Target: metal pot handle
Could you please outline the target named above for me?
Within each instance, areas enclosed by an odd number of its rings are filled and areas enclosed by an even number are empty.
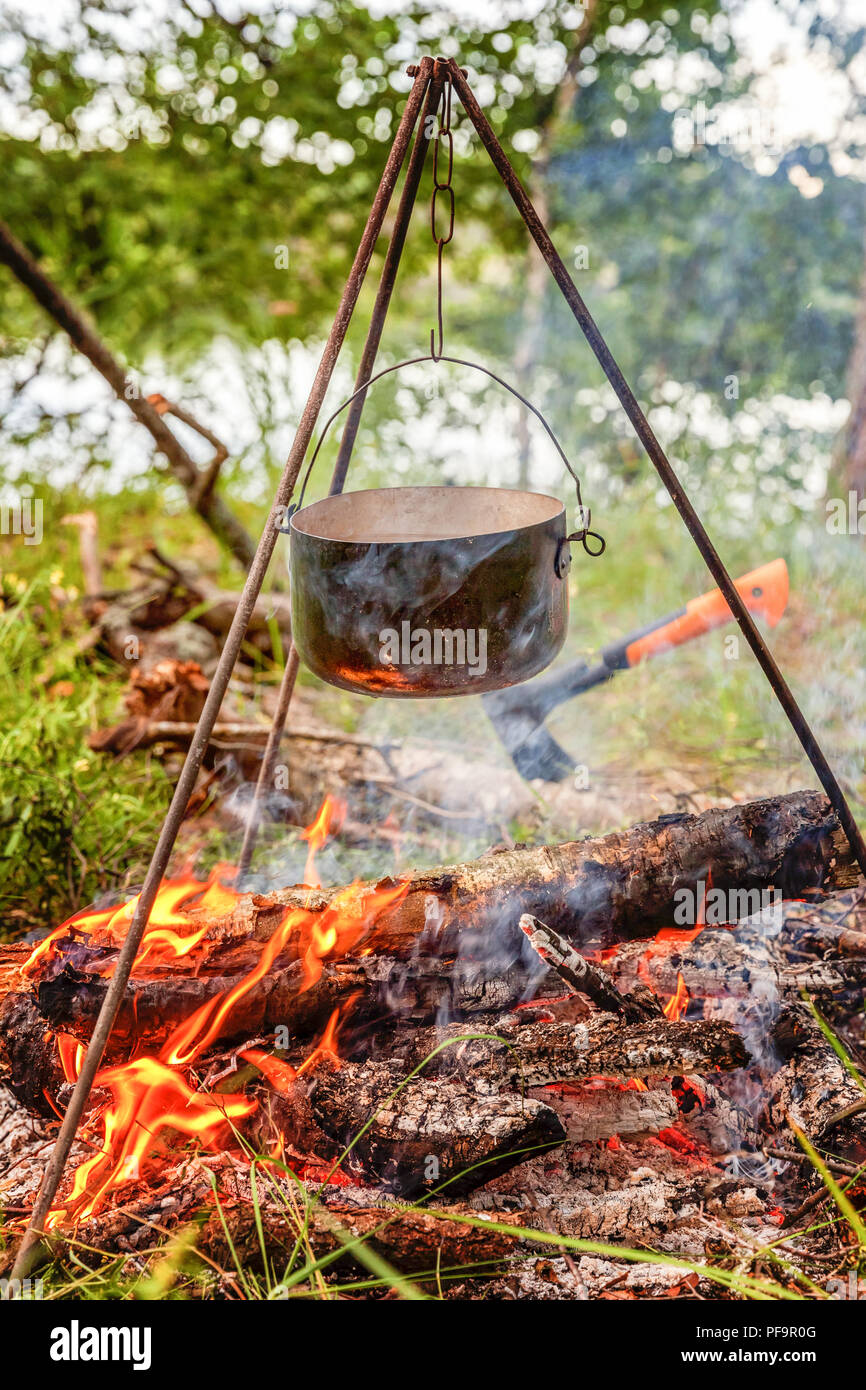
[[[514,387],[486,367],[478,363],[446,355],[428,354],[399,362],[382,370],[371,377],[341,404],[325,422],[304,476],[298,501],[287,509],[285,524],[279,529],[287,531],[290,519],[302,506],[309,479],[327,433],[335,419],[356,399],[382,378],[405,367],[426,362],[446,362],[480,371],[515,397],[540,421],[575,484],[577,497],[579,528],[563,539],[557,559],[558,573],[562,551],[569,542],[580,542],[589,556],[598,557],[606,550],[606,542],[600,534],[590,530],[591,512],[582,502],[580,480],[548,422],[538,409]],[[593,546],[589,542],[590,538],[597,543]]]

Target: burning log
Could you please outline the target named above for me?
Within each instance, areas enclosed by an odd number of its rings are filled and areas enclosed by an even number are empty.
[[[632,1077],[670,1076],[687,1072],[726,1071],[744,1067],[750,1057],[738,1034],[727,1024],[716,1022],[676,1022],[662,1018],[637,1024],[621,1024],[606,1014],[582,1024],[533,1024],[506,1035],[513,1051],[507,1053],[512,1084],[543,1085],[562,1080],[571,1081],[597,1075],[626,1080]],[[506,1051],[504,1044],[492,1044],[491,1048]]]
[[[776,1000],[798,996],[804,988],[813,994],[834,996],[861,992],[866,974],[866,958],[847,957],[843,961],[814,959],[794,964],[787,959],[787,938],[771,936],[761,922],[746,921],[732,929],[704,927],[696,933],[669,931],[650,944],[634,941],[624,942],[605,956],[604,966],[623,988],[648,978],[663,995],[675,992],[680,976],[691,998],[761,999],[775,1011]]]
[[[238,988],[249,969],[194,975],[181,973],[183,962],[151,979],[131,977],[109,1044],[108,1058],[128,1054],[132,1046],[158,1048],[175,1025],[199,1008],[233,989],[239,994],[220,1035],[246,1037],[285,1029],[292,1039],[305,1039],[320,1032],[335,1011],[352,999],[354,1024],[385,1018],[430,1024],[443,1010],[450,1016],[497,1014],[517,1001],[526,988],[526,973],[516,967],[492,977],[472,963],[423,957],[409,963],[382,955],[322,962],[320,978],[307,987],[303,965],[297,961],[275,967],[243,995]],[[65,967],[55,977],[38,982],[35,1000],[28,994],[9,995],[0,1005],[0,1038],[18,1059],[13,1069],[43,1090],[59,1077],[54,1036],[46,1035],[45,1026],[87,1042],[108,987],[108,979]],[[20,1029],[23,1018],[27,1020],[26,1040]]]
[[[362,963],[343,961],[323,964],[319,978],[306,989],[304,967],[297,961],[283,967],[275,967],[243,994],[239,989],[252,967],[230,974],[189,975],[164,973],[158,978],[139,980],[133,977],[125,994],[112,1036],[109,1056],[128,1053],[133,1045],[158,1046],[171,1030],[205,1004],[235,990],[238,995],[220,1035],[246,1037],[285,1027],[293,1036],[306,1037],[320,1029],[337,1007],[352,995],[367,989],[368,977]],[[87,1041],[108,987],[108,979],[81,974],[67,967],[52,979],[39,982],[36,997],[42,1019],[55,1029]],[[0,1007],[0,1036],[6,1037],[9,1029]]]
[[[714,1169],[693,1174],[689,1182],[673,1181],[650,1175],[645,1167],[642,1178],[615,1191],[575,1191],[538,1204],[540,1210],[523,1215],[527,1225],[543,1228],[551,1220],[560,1234],[580,1239],[609,1241],[618,1240],[643,1245],[675,1230],[682,1241],[688,1226],[699,1227],[700,1237],[696,1253],[700,1259],[708,1232],[707,1215],[722,1223],[758,1215],[766,1207],[754,1188],[723,1179]],[[512,1196],[486,1189],[471,1196],[472,1206],[505,1223],[512,1219],[509,1212],[524,1200],[522,1192]],[[771,1235],[779,1236],[777,1227]]]
[[[516,928],[527,898],[544,899],[552,917],[567,917],[566,934],[579,938],[594,924],[606,934],[623,928],[643,932],[662,908],[670,921],[672,893],[715,856],[714,880],[736,861],[746,882],[779,867],[787,877],[809,865],[813,879],[843,873],[841,858],[834,858],[837,834],[824,797],[808,793],[649,825],[595,841],[490,854],[471,864],[414,876],[402,885],[385,883],[323,893],[308,889],[235,897],[216,886],[203,894],[202,905],[168,917],[202,936],[204,955],[175,956],[169,964],[140,962],[125,995],[112,1043],[112,1056],[132,1040],[160,1039],[177,1021],[227,991],[236,997],[220,1019],[217,1037],[247,1036],[283,1026],[301,1038],[320,1027],[332,1010],[353,993],[364,992],[367,1017],[392,1006],[410,977],[415,1018],[444,1006],[471,1013],[515,1004],[529,979],[519,959],[524,936]],[[35,974],[40,1012],[53,1028],[87,1039],[106,989],[105,977],[125,925],[98,928],[107,938],[97,959],[80,935],[56,944],[50,971]],[[640,988],[626,1002],[603,971],[572,953],[568,958],[596,999],[632,1012],[651,997]],[[332,930],[337,934],[318,979],[304,979],[297,965]],[[347,952],[377,949],[393,959],[411,950],[419,962],[427,949],[434,962],[385,965],[369,954],[350,964]],[[740,977],[744,989],[750,984],[738,947],[724,940],[720,949],[734,952],[723,987]],[[242,991],[236,987],[264,950],[272,952],[268,971]],[[441,959],[449,948],[461,948],[458,966],[451,973]],[[15,1029],[15,1015],[0,1014],[0,1035]],[[563,941],[557,950],[561,963],[572,949]]]
[[[527,989],[527,974],[520,964],[505,966],[492,975],[482,962],[422,955],[407,961],[384,955],[362,957],[360,963],[379,1006],[392,1018],[426,1024],[437,1017],[475,1016],[482,1014],[497,1015],[510,1008],[524,996]]]
[[[800,1003],[788,1005],[780,1014],[773,1031],[773,1039],[786,1062],[770,1081],[768,1112],[769,1120],[779,1127],[792,1123],[803,1132],[818,1151],[861,1166],[866,1160],[866,1096],[823,1033],[808,1007]]]
[[[528,1154],[557,1145],[565,1138],[565,1130],[553,1110],[540,1102],[513,1095],[491,1095],[483,1089],[439,1079],[413,1078],[396,1091],[405,1077],[401,1067],[392,1063],[369,1063],[356,1065],[344,1064],[336,1072],[317,1074],[311,1108],[320,1127],[342,1145],[353,1143],[352,1154],[360,1163],[365,1175],[406,1196],[443,1187],[450,1196],[466,1192],[523,1161]]]
[[[459,1219],[468,1216],[478,1222],[478,1214],[464,1206],[450,1205],[430,1211],[403,1209],[384,1199],[376,1189],[317,1189],[317,1201],[301,1205],[296,1225],[293,1221],[296,1193],[288,1189],[287,1200],[276,1200],[271,1190],[283,1180],[271,1177],[253,1208],[247,1175],[226,1156],[216,1174],[236,1195],[221,1195],[221,1214],[211,1213],[194,1243],[204,1256],[224,1266],[234,1267],[229,1240],[247,1268],[261,1269],[262,1252],[257,1223],[260,1219],[268,1257],[276,1266],[294,1250],[303,1221],[305,1238],[317,1258],[344,1251],[332,1267],[344,1275],[347,1266],[364,1272],[365,1266],[352,1252],[351,1241],[361,1241],[399,1271],[407,1273],[435,1272],[436,1268],[483,1266],[486,1272],[516,1250],[516,1239]],[[119,1207],[89,1218],[76,1230],[75,1237],[85,1248],[133,1253],[143,1235],[146,1246],[170,1222],[189,1221],[212,1205],[205,1169],[194,1162],[179,1171],[169,1170],[155,1187],[146,1186]],[[0,1197],[5,1211],[27,1212],[38,1187],[52,1135],[0,1086]],[[62,1242],[62,1233],[56,1232],[52,1243]],[[8,1263],[0,1257],[0,1273]]]
[[[572,941],[610,943],[622,936],[645,937],[674,922],[675,893],[687,890],[696,895],[711,870],[714,888],[743,894],[772,885],[784,896],[795,896],[810,888],[851,886],[859,877],[846,841],[824,795],[806,791],[721,809],[714,808],[697,816],[670,816],[598,839],[490,853],[473,862],[412,874],[402,898],[369,929],[363,944],[371,950],[407,954],[419,948],[456,953],[465,945],[470,955],[482,931],[499,946],[513,947],[518,919],[525,913],[540,917]],[[331,894],[312,901],[293,888],[266,895],[253,895],[238,909],[229,930],[267,937],[286,905],[326,910]]]

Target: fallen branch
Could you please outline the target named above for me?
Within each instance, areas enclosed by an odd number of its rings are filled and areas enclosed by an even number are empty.
[[[618,1014],[631,1023],[662,1015],[662,1009],[658,999],[644,986],[638,985],[632,994],[625,996],[616,987],[605,972],[585,959],[563,938],[541,921],[525,913],[519,920],[519,927],[540,959],[557,973],[575,990],[587,996],[602,1009]]]
[[[422,1210],[396,1211],[387,1206],[362,1207],[332,1202],[310,1206],[306,1236],[316,1259],[341,1251],[331,1267],[367,1270],[350,1245],[358,1240],[400,1272],[435,1274],[435,1270],[480,1265],[486,1276],[519,1244],[515,1238],[458,1220],[448,1220],[449,1211],[458,1217],[478,1215],[465,1208],[439,1208],[435,1214]],[[259,1209],[259,1217],[250,1205],[224,1211],[228,1235],[219,1214],[211,1216],[200,1234],[196,1247],[213,1260],[231,1265],[233,1252],[250,1270],[262,1268],[262,1235],[270,1259],[277,1262],[293,1253],[298,1232],[287,1222],[285,1209],[264,1202]]]
[[[198,421],[187,411],[178,405],[168,401],[159,393],[153,393],[147,397],[148,402],[153,405],[160,415],[171,414],[206,440],[214,449],[214,456],[206,467],[198,469],[198,478],[190,495],[195,509],[199,510],[203,502],[213,490],[223,463],[228,458],[228,449],[209,428]]]
[[[750,1058],[741,1038],[729,1024],[716,1021],[672,1021],[665,1018],[634,1024],[622,1023],[609,1014],[598,1014],[583,1022],[542,1022],[523,1025],[502,1020],[492,1030],[498,1037],[455,1041],[471,1031],[464,1025],[452,1025],[442,1030],[417,1029],[400,1054],[403,1065],[415,1066],[444,1042],[451,1041],[426,1069],[443,1076],[456,1075],[468,1081],[521,1088],[582,1081],[595,1076],[627,1081],[632,1078],[662,1077],[734,1070],[744,1067]]]
[[[43,308],[67,334],[75,347],[87,358],[108,383],[119,400],[126,404],[137,420],[148,430],[174,475],[182,485],[193,508],[244,569],[248,569],[255,553],[255,546],[247,531],[212,487],[202,490],[202,471],[165,423],[156,407],[139,393],[127,370],[108,348],[74,305],[41,269],[25,247],[5,224],[0,221],[0,258]]]

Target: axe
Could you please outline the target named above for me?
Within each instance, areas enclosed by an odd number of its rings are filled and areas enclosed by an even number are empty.
[[[732,617],[729,605],[718,588],[686,603],[685,607],[604,648],[597,663],[591,666],[579,660],[526,683],[481,696],[488,716],[520,774],[528,780],[562,781],[572,773],[575,763],[545,728],[544,719],[552,709],[574,696],[609,680],[615,673],[720,627]],[[751,614],[763,617],[773,628],[784,614],[788,597],[788,573],[784,559],[778,558],[734,581]]]

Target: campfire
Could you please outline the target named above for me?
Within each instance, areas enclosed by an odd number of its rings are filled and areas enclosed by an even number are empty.
[[[866,1236],[859,1210],[866,1153],[866,1085],[858,1069],[866,944],[860,887],[866,844],[844,790],[754,619],[777,622],[788,603],[788,571],[781,557],[732,578],[456,59],[425,56],[406,70],[412,80],[348,278],[257,546],[221,516],[247,571],[240,596],[195,589],[172,561],[163,591],[118,607],[91,593],[109,648],[127,647],[128,620],[207,611],[223,642],[208,677],[194,660],[164,651],[135,672],[123,724],[91,735],[91,747],[117,756],[168,741],[187,750],[139,896],[77,914],[36,944],[0,947],[0,1197],[22,1231],[10,1285],[50,1246],[122,1255],[140,1271],[160,1240],[193,1251],[224,1295],[246,1295],[254,1272],[274,1291],[373,1297],[417,1283],[445,1295],[495,1299],[813,1294],[855,1266]],[[300,665],[339,690],[411,700],[478,694],[517,773],[552,784],[577,771],[543,721],[562,701],[725,623],[733,617],[823,789],[663,817],[601,838],[527,847],[505,840],[471,861],[324,887],[316,855],[341,832],[345,806],[328,796],[301,837],[308,850],[302,881],[258,893],[248,889],[259,830],[284,769],[278,760]],[[523,690],[564,648],[571,565],[598,561],[607,549],[574,464],[538,406],[486,365],[445,350],[444,254],[455,233],[454,131],[458,103],[507,193],[717,586],[684,606]],[[432,374],[455,368],[480,372],[534,417],[569,478],[573,499],[473,482],[457,458],[453,476],[428,484],[344,490],[365,398],[382,378],[423,364]],[[214,521],[223,445],[201,470],[162,420],[192,418],[157,392],[143,399],[86,322],[10,231],[0,226],[0,258],[86,354],[183,477],[196,511]],[[198,778],[214,745],[245,750],[248,789],[237,866],[165,877],[184,822],[206,793]],[[430,145],[433,149],[429,225],[436,258],[435,323],[424,351],[376,370],[376,359]],[[405,172],[353,392],[313,433],[404,163]],[[249,629],[272,648],[281,683],[255,721],[217,721]],[[288,535],[292,617],[287,651],[262,586],[280,538]],[[347,411],[328,493],[310,502],[305,492],[330,426]],[[375,752],[396,784],[390,750],[329,731],[358,765]],[[412,784],[403,802],[448,818]]]
[[[134,1258],[155,1236],[194,1220],[201,1255],[223,1270],[234,1247],[254,1259],[290,1251],[296,1239],[285,1201],[302,1193],[312,1249],[340,1281],[360,1277],[367,1247],[416,1279],[446,1268],[445,1287],[465,1296],[555,1298],[720,1292],[791,1229],[773,1278],[794,1285],[845,1263],[844,1227],[800,1218],[830,1198],[815,1167],[831,1171],[856,1202],[866,1151],[866,1109],[828,1023],[843,1037],[861,1008],[866,946],[851,855],[824,797],[806,792],[692,816],[676,816],[592,841],[492,852],[473,862],[383,881],[323,889],[315,855],[339,830],[344,808],[330,797],[303,835],[309,849],[303,883],[262,895],[237,890],[230,867],[220,863],[204,882],[187,872],[162,883],[47,1231]],[[0,1035],[5,1055],[0,1122],[3,1201],[24,1225],[58,1116],[62,1116],[135,906],[134,900],[73,916],[36,945],[3,947]],[[689,893],[694,897],[694,926],[673,924]],[[723,905],[757,909],[729,918]]]

